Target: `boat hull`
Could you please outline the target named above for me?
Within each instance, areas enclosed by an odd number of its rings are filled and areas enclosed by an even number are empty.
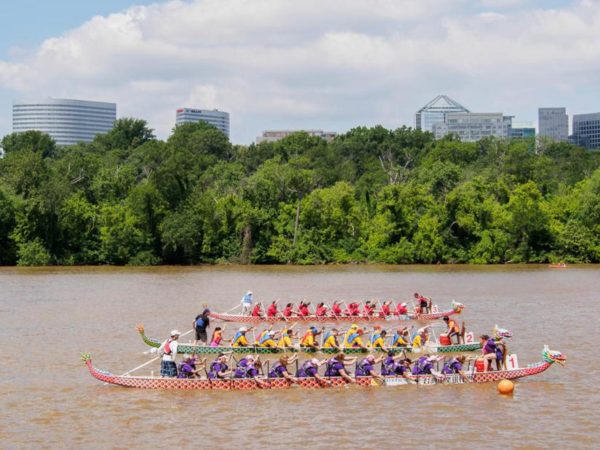
[[[220,380],[198,379],[186,379],[155,377],[119,376],[95,368],[89,357],[85,362],[92,376],[103,382],[124,387],[145,389],[186,390],[246,390],[269,389],[286,389],[294,386],[301,388],[315,388],[341,387],[349,384],[341,377],[325,377],[329,385],[324,384],[314,378],[308,378],[300,379],[298,383],[292,383],[282,378],[261,380],[265,386],[260,386],[252,379],[232,379]],[[548,362],[540,362],[525,368],[492,372],[476,372],[468,375],[469,380],[474,383],[496,382],[505,379],[511,380],[535,375],[544,372],[552,364]],[[449,375],[442,382],[429,375],[417,376],[416,384],[424,385],[445,384],[465,384],[464,380],[459,375]],[[406,379],[399,377],[383,377],[383,385],[390,386],[408,385],[409,383]],[[376,386],[381,384],[371,377],[356,377],[356,385],[362,387]]]

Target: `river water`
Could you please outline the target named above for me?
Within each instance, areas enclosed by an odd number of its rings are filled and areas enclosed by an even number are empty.
[[[213,267],[104,268],[0,268],[1,363],[0,368],[0,448],[333,448],[455,448],[597,448],[600,444],[599,333],[600,266],[586,266],[552,269],[542,266],[471,267],[459,266],[400,266],[256,267],[221,266]],[[522,366],[539,360],[544,343],[568,356],[566,367],[555,365],[543,374],[519,381],[513,396],[499,396],[495,384],[389,387],[237,392],[187,392],[137,390],[104,385],[91,377],[78,355],[91,351],[96,367],[120,374],[150,359],[145,346],[135,331],[136,323],[143,323],[149,336],[164,338],[173,327],[187,332],[204,302],[217,311],[225,311],[237,305],[244,292],[251,289],[258,300],[307,298],[312,300],[385,298],[408,299],[415,290],[433,298],[444,309],[453,298],[467,305],[461,319],[476,333],[490,332],[495,324],[513,331],[510,350],[517,353]],[[159,370],[158,362],[139,374]]]

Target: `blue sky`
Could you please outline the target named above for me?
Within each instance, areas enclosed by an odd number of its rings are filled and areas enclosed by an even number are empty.
[[[76,0],[22,1],[0,4],[0,136],[11,131],[11,106],[13,99],[34,96],[77,98],[117,102],[119,115],[145,118],[161,138],[169,135],[177,107],[217,108],[231,112],[232,141],[248,144],[264,129],[317,128],[342,132],[354,126],[382,124],[390,128],[414,124],[414,111],[438,94],[448,94],[475,112],[504,112],[522,120],[536,121],[538,106],[566,106],[570,114],[600,111],[600,58],[600,8],[597,0],[344,0],[290,2],[286,0],[193,0],[180,1]]]

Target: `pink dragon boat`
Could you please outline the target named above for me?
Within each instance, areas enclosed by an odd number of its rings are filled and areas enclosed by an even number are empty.
[[[415,321],[424,322],[436,320],[456,314],[460,314],[464,308],[463,304],[453,301],[450,309],[443,311],[422,314],[420,313],[412,312],[402,315],[394,315],[382,316],[377,314],[369,315],[334,315],[318,316],[314,315],[285,317],[281,315],[273,317],[233,314],[210,312],[208,317],[228,322],[255,324],[268,323],[293,323],[297,322],[306,323],[357,323],[387,321]]]
[[[348,383],[340,377],[324,377],[329,384],[323,384],[315,378],[300,378],[296,384],[282,378],[262,378],[263,386],[258,385],[253,379],[237,379],[233,378],[212,380],[205,378],[184,379],[147,376],[115,375],[109,372],[98,369],[93,366],[91,356],[85,353],[82,358],[92,376],[102,382],[125,387],[145,389],[202,390],[245,390],[268,389],[286,389],[296,386],[300,388],[322,388],[346,386]],[[499,371],[477,372],[474,368],[467,373],[468,380],[474,383],[497,382],[505,379],[512,380],[539,374],[545,371],[556,362],[562,365],[567,359],[561,352],[550,350],[546,346],[542,352],[543,360],[525,367]],[[383,377],[383,383],[369,376],[355,378],[357,386],[363,387],[384,385],[391,386],[414,384],[428,385],[439,384],[464,384],[465,380],[458,374],[435,377],[431,375],[419,375],[413,382],[401,377],[389,376]]]

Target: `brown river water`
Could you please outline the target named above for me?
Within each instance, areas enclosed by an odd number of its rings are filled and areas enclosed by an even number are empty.
[[[539,266],[468,267],[462,266],[400,266],[256,267],[221,266],[213,267],[101,268],[0,268],[0,448],[349,448],[595,448],[600,447],[600,331],[600,266],[584,266],[555,269]],[[444,309],[453,298],[467,305],[461,317],[475,333],[490,332],[495,323],[514,332],[509,348],[518,355],[521,366],[540,360],[544,343],[568,356],[566,367],[555,364],[543,374],[520,380],[512,396],[499,396],[495,383],[475,385],[411,386],[310,390],[203,392],[134,390],[104,384],[92,378],[78,356],[83,352],[92,353],[95,366],[119,374],[148,360],[147,348],[134,329],[137,323],[143,323],[149,336],[165,338],[171,329],[190,330],[193,319],[206,301],[216,312],[231,309],[250,288],[258,300],[307,298],[312,300],[385,298],[408,299],[415,290],[431,297]],[[139,372],[159,371],[159,361]]]

